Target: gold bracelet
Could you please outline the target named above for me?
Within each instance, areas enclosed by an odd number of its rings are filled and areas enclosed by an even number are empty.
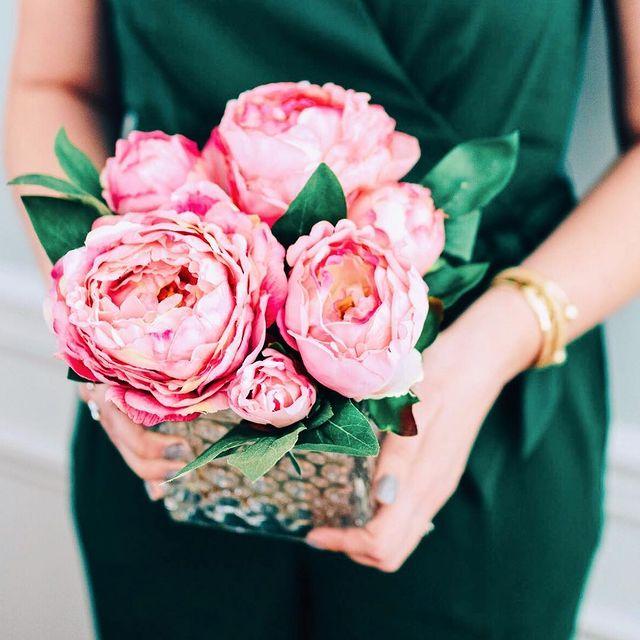
[[[554,282],[546,279],[534,272],[523,267],[514,267],[505,270],[496,275],[492,282],[493,286],[505,284],[517,288],[524,296],[527,302],[537,318],[543,338],[543,343],[533,367],[538,368],[561,364],[566,360],[567,328],[569,322],[577,317],[579,311],[569,300],[562,288]]]

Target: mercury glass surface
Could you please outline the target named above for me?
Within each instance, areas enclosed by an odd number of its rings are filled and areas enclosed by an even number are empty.
[[[164,504],[170,515],[176,521],[215,527],[241,532],[298,538],[303,537],[314,526],[344,527],[364,525],[372,516],[373,506],[371,483],[374,459],[327,453],[294,451],[302,473],[297,473],[288,457],[283,458],[264,476],[253,483],[223,459],[214,461],[168,484]],[[191,422],[167,422],[158,426],[161,432],[186,437],[195,455],[199,455],[237,422],[237,417],[229,411],[204,416]]]

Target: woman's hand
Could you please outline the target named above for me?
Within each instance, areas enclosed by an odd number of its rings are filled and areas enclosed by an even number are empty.
[[[97,418],[129,467],[141,478],[146,481],[145,485],[150,497],[155,500],[159,499],[164,495],[163,482],[174,475],[193,457],[187,442],[183,438],[156,433],[133,422],[111,402],[105,400],[105,385],[92,385],[86,384],[80,386],[80,397],[86,402],[94,403],[97,410]]]
[[[412,407],[419,434],[413,438],[388,434],[384,440],[374,479],[379,507],[374,518],[364,527],[344,529],[318,528],[309,533],[307,540],[312,546],[344,553],[357,562],[388,572],[398,570],[432,526],[432,520],[456,489],[482,422],[506,382],[533,359],[540,337],[533,316],[517,292],[498,289],[489,291],[424,353],[424,379],[414,390],[420,400]],[[496,317],[503,317],[502,326]]]

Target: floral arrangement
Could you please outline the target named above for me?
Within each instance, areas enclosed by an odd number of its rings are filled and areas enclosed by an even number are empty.
[[[417,185],[400,181],[421,156],[417,139],[395,130],[395,121],[366,94],[336,86],[284,82],[257,87],[230,101],[203,150],[182,135],[134,131],[120,141],[100,173],[60,130],[54,149],[68,180],[40,174],[21,175],[10,184],[40,186],[56,191],[58,196],[26,195],[21,197],[44,249],[54,264],[46,314],[72,379],[106,383],[108,398],[137,423],[150,427],[164,421],[189,421],[205,413],[231,409],[243,420],[182,470],[178,476],[222,456],[253,480],[261,476],[286,454],[296,466],[295,450],[332,452],[360,456],[375,456],[380,448],[373,426],[405,435],[417,433],[410,406],[417,401],[410,389],[422,376],[422,353],[436,337],[443,312],[483,279],[488,265],[470,262],[482,208],[504,188],[514,169],[518,144],[517,134],[465,143],[454,148]]]

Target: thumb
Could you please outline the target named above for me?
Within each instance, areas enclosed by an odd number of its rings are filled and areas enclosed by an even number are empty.
[[[385,435],[375,469],[373,484],[374,494],[378,502],[384,504],[392,504],[395,500],[398,493],[406,483],[412,463],[418,452],[418,439],[414,437],[407,437],[399,436],[393,433],[389,433]]]

